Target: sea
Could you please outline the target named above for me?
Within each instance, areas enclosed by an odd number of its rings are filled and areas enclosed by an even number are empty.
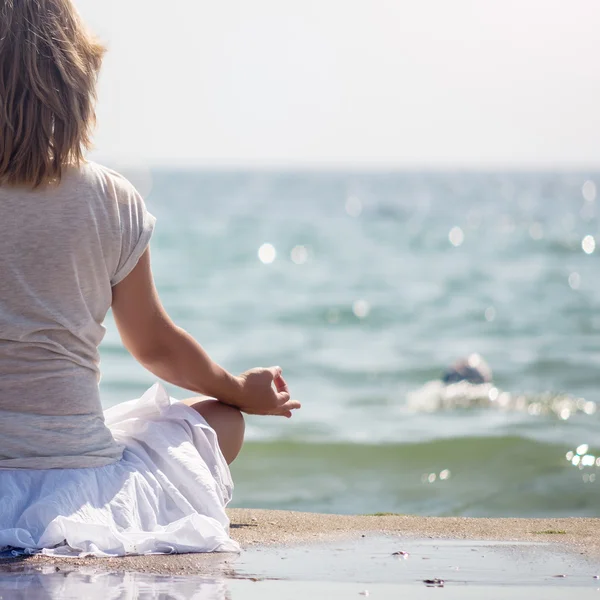
[[[139,188],[158,223],[151,246],[154,275],[162,301],[174,321],[193,335],[218,362],[234,373],[258,366],[281,366],[292,393],[304,406],[291,418],[247,417],[247,443],[232,468],[236,488],[232,506],[353,514],[401,513],[422,515],[508,517],[600,516],[600,247],[599,172],[352,172],[216,171],[132,169],[126,173]],[[101,394],[105,408],[139,396],[157,380],[127,355],[110,315],[102,348]],[[452,362],[477,352],[493,370],[493,383],[478,385],[462,382],[447,387],[439,380]],[[166,384],[171,395],[181,399],[194,394]]]

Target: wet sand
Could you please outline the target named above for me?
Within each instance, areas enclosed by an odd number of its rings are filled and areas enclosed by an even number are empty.
[[[234,509],[229,511],[232,525],[231,534],[246,549],[274,546],[286,546],[343,539],[361,539],[389,534],[397,537],[399,542],[419,539],[437,540],[484,540],[543,543],[600,564],[600,519],[506,519],[440,518],[394,515],[368,516],[345,516],[251,509]],[[229,554],[192,554],[184,555],[129,557],[106,559],[87,558],[83,559],[65,559],[38,556],[0,561],[0,571],[12,570],[16,567],[49,567],[57,570],[79,568],[92,569],[96,571],[124,571],[170,575],[200,575],[208,577],[236,577],[234,566],[238,556]]]

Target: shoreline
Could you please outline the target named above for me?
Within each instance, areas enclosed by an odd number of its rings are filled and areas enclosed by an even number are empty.
[[[600,518],[559,518],[555,519],[432,517],[393,515],[336,515],[253,509],[232,509],[228,511],[231,521],[231,537],[239,542],[243,549],[274,546],[289,547],[304,544],[317,544],[330,541],[389,535],[408,542],[419,539],[436,540],[487,541],[545,544],[552,550],[558,550],[600,563]],[[235,563],[238,555],[229,553],[132,556],[113,558],[83,558],[79,559],[41,556],[22,557],[0,560],[0,572],[12,572],[22,569],[52,567],[56,570],[74,571],[83,568],[100,572],[131,572],[161,575],[178,575],[235,578]]]
[[[577,549],[585,555],[600,557],[600,518],[509,518],[429,517],[382,513],[370,515],[342,515],[256,509],[233,509],[228,511],[232,524],[231,535],[244,547],[260,544],[284,544],[330,540],[340,537],[355,537],[361,534],[394,534],[400,537],[467,540],[487,540],[525,542],[561,543]]]

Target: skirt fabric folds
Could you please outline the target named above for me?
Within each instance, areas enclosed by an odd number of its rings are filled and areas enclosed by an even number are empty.
[[[218,446],[216,434],[196,411],[171,399],[160,384],[155,384],[141,398],[115,406],[105,412],[105,420],[116,441],[125,447],[122,460],[109,466],[83,469],[47,470],[0,470],[0,552],[31,553],[66,556],[115,556],[131,554],[238,551],[240,547],[228,536],[229,522],[224,509],[231,498],[233,486],[229,468]]]

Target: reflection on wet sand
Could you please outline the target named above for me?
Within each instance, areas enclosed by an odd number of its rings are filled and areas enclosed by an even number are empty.
[[[197,576],[180,577],[122,572],[100,573],[95,570],[87,569],[57,570],[59,567],[17,567],[8,572],[0,572],[0,600],[134,600],[138,599],[151,600],[157,599],[182,600],[229,600],[227,584],[226,580],[208,579]]]
[[[197,575],[179,575],[117,571],[101,572],[109,564],[98,559],[97,566],[77,568],[77,560],[31,564],[27,559],[0,565],[0,600],[135,600],[252,600],[325,598],[329,600],[370,595],[385,600],[408,596],[412,598],[429,598],[431,583],[443,588],[446,600],[477,598],[528,600],[533,592],[544,598],[576,597],[581,599],[598,595],[598,561],[547,543],[528,543],[466,540],[417,539],[392,535],[366,535],[358,539],[303,545],[259,547],[248,549],[231,562],[210,560],[214,555],[196,555]],[[170,567],[166,556],[153,556],[144,561],[145,568],[156,571]],[[561,535],[562,531],[539,531],[540,535]],[[180,560],[181,556],[167,557]]]

